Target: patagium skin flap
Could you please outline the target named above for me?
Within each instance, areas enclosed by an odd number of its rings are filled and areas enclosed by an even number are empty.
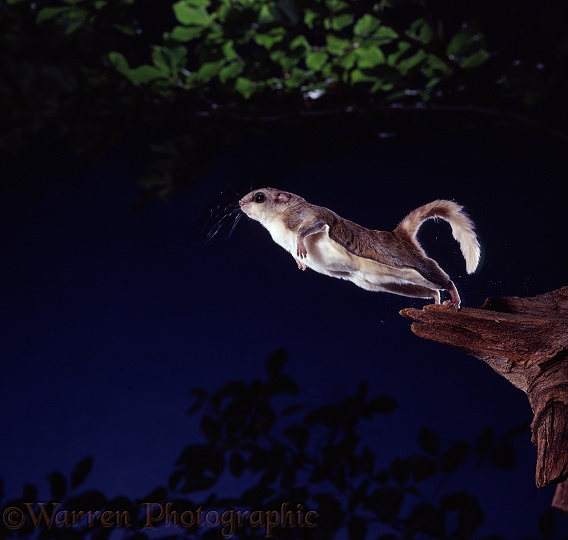
[[[452,298],[443,304],[460,309],[460,299],[457,289],[449,277],[434,260],[427,256],[417,238],[418,229],[427,219],[440,218],[450,223],[453,236],[458,242],[465,260],[467,273],[473,273],[478,266],[480,255],[480,247],[474,229],[473,223],[460,205],[450,200],[436,200],[411,211],[392,232],[371,230],[341,217],[329,209],[311,204],[298,195],[273,188],[263,188],[252,191],[239,201],[240,208],[250,218],[259,222],[267,229],[276,243],[291,253],[300,269],[310,268],[316,272],[350,281],[367,290],[389,292],[412,297],[433,298],[438,305],[441,301],[440,291],[447,290]]]

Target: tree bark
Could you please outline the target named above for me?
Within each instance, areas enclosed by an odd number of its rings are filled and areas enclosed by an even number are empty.
[[[532,298],[488,298],[480,309],[462,308],[459,312],[441,305],[427,305],[421,310],[409,308],[401,311],[401,315],[414,320],[411,329],[418,336],[461,348],[490,365],[494,370],[527,394],[534,416],[531,426],[533,443],[537,446],[536,485],[540,487],[556,484],[557,488],[551,505],[568,513],[568,286]]]

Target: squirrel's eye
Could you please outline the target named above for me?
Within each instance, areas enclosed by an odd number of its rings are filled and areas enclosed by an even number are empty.
[[[266,196],[261,192],[257,193],[256,193],[253,198],[253,201],[257,203],[261,203],[265,201],[266,200]]]

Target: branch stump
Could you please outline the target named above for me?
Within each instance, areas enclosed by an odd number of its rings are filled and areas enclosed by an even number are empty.
[[[441,305],[426,305],[422,310],[410,308],[402,310],[400,314],[413,320],[410,330],[418,336],[464,349],[470,354],[484,361],[512,384],[526,393],[534,416],[531,426],[532,441],[537,447],[536,484],[538,488],[554,484],[558,485],[551,505],[568,513],[568,286],[531,298],[510,297],[502,298],[488,298],[480,309],[463,308],[458,312]]]

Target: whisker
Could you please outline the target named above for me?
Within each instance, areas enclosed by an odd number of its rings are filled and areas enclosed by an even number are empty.
[[[215,237],[223,227],[227,223],[233,220],[229,233],[225,238],[229,238],[233,232],[238,222],[242,216],[242,212],[235,202],[226,206],[223,210],[213,215],[213,209],[210,217],[213,219],[223,213],[221,217],[209,231],[207,234],[207,243]],[[227,213],[227,210],[232,206],[236,206],[231,211]]]
[[[228,238],[231,236],[235,229],[238,223],[243,216],[245,214],[242,212],[240,212],[236,217],[230,230],[226,238]]]

